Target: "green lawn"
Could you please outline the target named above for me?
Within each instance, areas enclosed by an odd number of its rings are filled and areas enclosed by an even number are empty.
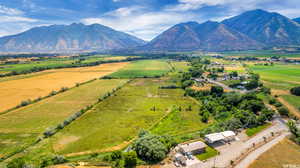
[[[209,146],[207,147],[206,148],[206,152],[195,156],[197,157],[197,158],[202,161],[205,160],[206,160],[215,156],[218,155],[218,151],[213,148]]]
[[[257,134],[270,126],[272,125],[270,123],[266,123],[266,124],[252,128],[250,128],[246,129],[246,135],[250,137],[251,137]]]
[[[113,80],[97,80],[90,83],[85,84],[62,93],[33,104],[10,112],[6,114],[0,115],[0,156],[11,152],[23,146],[32,142],[43,132],[49,127],[55,126],[63,121],[68,117],[73,114],[77,112],[81,109],[89,105],[93,104],[97,102],[98,98],[120,85],[124,84],[128,80],[121,80],[115,79]]]
[[[136,78],[149,77],[153,77],[160,76],[168,72],[170,69],[169,65],[166,60],[143,60],[139,61],[136,61],[129,64],[122,69],[108,76],[115,78]]]

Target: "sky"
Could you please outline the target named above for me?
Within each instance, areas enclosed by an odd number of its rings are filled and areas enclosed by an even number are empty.
[[[125,32],[145,40],[149,41],[162,32],[174,25],[179,23],[191,21],[204,22],[208,20],[219,21],[239,14],[246,11],[256,9],[263,9],[272,12],[278,12],[290,18],[300,17],[300,5],[299,0],[0,0],[0,36],[11,35],[25,31],[33,27],[57,24],[66,24],[77,23],[92,24],[97,23],[105,25],[117,30]]]

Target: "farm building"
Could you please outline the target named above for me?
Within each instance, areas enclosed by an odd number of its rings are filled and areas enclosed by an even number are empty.
[[[193,154],[194,155],[204,153],[207,146],[206,144],[200,141],[195,142],[181,145],[179,147],[179,151],[184,154],[189,153]]]
[[[209,143],[213,143],[221,141],[231,141],[235,140],[235,138],[236,134],[232,131],[226,131],[218,133],[214,133],[206,135],[205,136],[205,140]]]

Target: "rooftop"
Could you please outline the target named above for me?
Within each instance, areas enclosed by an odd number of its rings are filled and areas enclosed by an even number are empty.
[[[207,146],[206,144],[200,141],[198,141],[196,142],[190,143],[181,145],[180,147],[186,152],[190,152],[196,150],[204,148]]]

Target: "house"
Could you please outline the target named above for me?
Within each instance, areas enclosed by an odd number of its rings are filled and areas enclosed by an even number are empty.
[[[195,155],[199,154],[204,153],[207,146],[206,144],[200,141],[195,142],[181,145],[179,147],[179,151],[183,154],[185,154],[189,153],[193,155]]]
[[[211,144],[216,142],[225,141],[227,142],[235,140],[236,136],[236,134],[232,131],[226,131],[218,133],[214,133],[206,135],[205,134],[205,139],[208,143],[212,143]]]

